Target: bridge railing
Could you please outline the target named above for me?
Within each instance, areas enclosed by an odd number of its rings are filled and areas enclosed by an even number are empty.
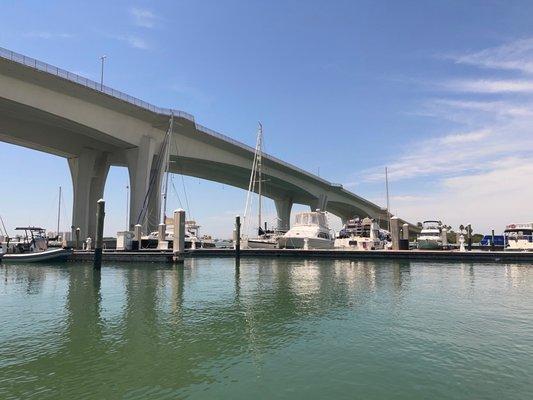
[[[190,114],[182,111],[165,108],[161,108],[120,91],[79,75],[49,64],[21,54],[4,48],[0,47],[0,57],[26,66],[67,80],[126,102],[158,114],[169,115],[173,114],[178,117],[181,117],[194,122],[194,117]],[[199,130],[209,135],[231,143],[254,153],[255,149],[226,135],[220,133],[199,124],[195,123],[198,130]],[[264,157],[322,182],[328,185],[332,185],[329,181],[314,175],[300,168],[288,163],[268,154],[263,154]]]
[[[0,57],[46,73],[51,74],[111,96],[132,104],[155,113],[170,115],[172,113],[179,117],[185,118],[194,122],[194,118],[191,114],[178,110],[173,110],[165,108],[161,108],[130,95],[84,77],[49,64],[4,48],[0,47]]]

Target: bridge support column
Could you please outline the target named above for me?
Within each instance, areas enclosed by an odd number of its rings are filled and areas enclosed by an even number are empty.
[[[318,196],[310,205],[311,211],[315,211],[318,209],[322,211],[326,211],[328,201],[328,197],[326,193],[323,193]]]
[[[139,224],[143,225],[143,231],[147,233],[156,230],[159,222],[159,215],[158,211],[160,206],[160,195],[159,180],[152,175],[156,172],[153,169],[154,165],[155,145],[154,139],[148,136],[144,136],[141,140],[140,146],[126,151],[126,156],[130,180],[130,211],[129,222],[130,230],[132,230],[134,225]],[[146,219],[138,220],[143,207],[147,207]],[[154,189],[149,193],[150,179],[153,179]]]
[[[292,198],[288,198],[284,199],[278,199],[280,200],[275,199],[274,201],[277,213],[278,220],[277,225],[278,229],[285,231],[290,229],[290,216],[293,203]]]
[[[74,237],[76,228],[80,227],[80,239],[85,240],[88,236],[94,239],[96,230],[96,210],[97,202],[103,195],[106,180],[110,165],[108,159],[108,154],[103,152],[90,149],[86,149],[77,157],[68,159],[68,162],[73,184],[73,204],[72,225],[73,237]]]

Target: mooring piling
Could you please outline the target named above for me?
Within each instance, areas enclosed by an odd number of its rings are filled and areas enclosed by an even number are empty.
[[[400,246],[400,233],[399,218],[395,216],[391,218],[390,219],[390,225],[392,244],[392,249],[395,250],[399,250]]]
[[[142,231],[142,225],[138,224],[137,223],[134,227],[134,238],[133,249],[135,250],[139,250],[141,249]]]
[[[240,216],[236,216],[235,219],[234,243],[235,251],[235,256],[236,258],[240,258],[240,251],[241,229],[241,225]]]
[[[94,261],[93,266],[97,269],[101,269],[102,256],[103,240],[103,236],[105,213],[105,200],[101,199],[97,201],[96,224],[96,236],[95,240]]]
[[[174,211],[173,219],[174,227],[173,250],[173,262],[182,262],[185,248],[185,212],[182,208]]]

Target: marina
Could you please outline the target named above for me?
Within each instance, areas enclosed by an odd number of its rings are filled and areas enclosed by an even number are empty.
[[[131,400],[197,399],[264,400],[380,399],[527,400],[533,399],[533,112],[533,14],[533,2],[478,2],[311,1],[229,2],[43,2],[31,1],[4,3],[0,76],[0,400],[126,399]]]

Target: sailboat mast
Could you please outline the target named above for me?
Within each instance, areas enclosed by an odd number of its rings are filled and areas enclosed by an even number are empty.
[[[262,167],[262,126],[260,122],[259,122],[258,145],[258,160],[257,164],[258,172],[258,226],[260,230],[262,226]]]
[[[385,167],[386,191],[386,198],[387,212],[387,216],[388,230],[390,233],[391,219],[390,209],[389,196],[389,192],[388,173],[388,169],[389,168]]]
[[[170,155],[170,151],[171,137],[173,129],[174,116],[172,112],[171,116],[169,129],[167,135],[166,141],[167,141],[166,147],[165,162],[164,175],[165,173],[165,179],[163,195],[163,203],[162,212],[161,219],[162,217],[161,223],[166,224],[166,213],[167,203],[168,185],[169,171]]]
[[[63,187],[59,186],[59,194],[58,207],[57,226],[57,231],[56,231],[58,238],[59,236],[60,224],[61,206],[61,202],[62,188]]]

